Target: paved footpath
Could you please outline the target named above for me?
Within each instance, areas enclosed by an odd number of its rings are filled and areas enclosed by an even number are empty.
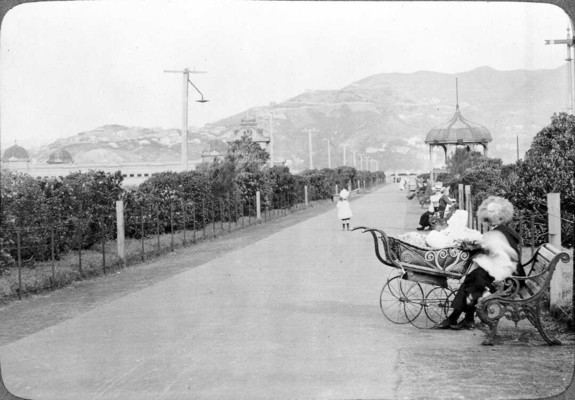
[[[377,262],[370,234],[341,231],[334,204],[324,213],[283,229],[246,246],[226,251],[205,263],[102,304],[87,311],[0,347],[4,383],[13,394],[33,399],[339,399],[516,399],[546,397],[564,391],[573,376],[573,341],[562,347],[548,347],[536,338],[528,342],[520,340],[533,332],[527,325],[522,336],[511,336],[508,343],[493,347],[480,346],[484,332],[422,330],[409,325],[394,325],[381,316],[378,303],[379,293],[391,269]],[[392,236],[413,229],[422,210],[414,201],[408,201],[396,185],[388,185],[375,192],[352,200],[353,224],[382,228]],[[167,259],[169,264],[184,266],[194,257],[194,245]],[[166,259],[153,262],[147,267],[163,268]]]

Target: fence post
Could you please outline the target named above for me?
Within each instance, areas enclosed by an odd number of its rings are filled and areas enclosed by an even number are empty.
[[[145,261],[145,238],[144,221],[144,217],[143,206],[140,206],[140,218],[141,238],[141,255],[142,261]]]
[[[102,263],[103,273],[106,273],[106,253],[105,246],[106,242],[105,227],[103,220],[101,220],[100,223],[102,238],[101,236],[102,241],[101,246],[102,244]]]
[[[464,199],[464,185],[462,184],[458,184],[458,199],[459,205],[463,211],[464,210],[465,210],[466,205]]]
[[[202,240],[206,238],[206,227],[207,223],[206,218],[206,214],[205,216],[206,211],[205,202],[205,198],[202,198],[202,222],[203,228],[202,226],[203,232]]]
[[[51,282],[53,287],[55,284],[55,240],[54,227],[52,227],[51,230],[51,260],[52,262],[51,267],[51,271],[52,275],[51,276]]]
[[[83,239],[83,235],[80,221],[78,221],[77,224],[79,245],[78,246],[79,269],[80,274],[83,278],[82,259],[82,253]]]
[[[118,256],[122,264],[124,266],[126,262],[125,249],[125,240],[124,217],[124,209],[123,200],[117,200],[116,203],[116,209],[117,231],[117,248]]]
[[[548,213],[549,239],[549,243],[556,247],[557,249],[561,249],[561,221],[560,217],[561,213],[560,206],[560,193],[548,193],[547,196]]]
[[[261,218],[261,207],[260,190],[256,191],[256,219],[259,221]]]
[[[223,235],[224,229],[224,212],[223,199],[221,198],[219,199],[220,215],[220,227]]]
[[[228,219],[227,224],[228,222],[228,232],[229,234],[232,230],[232,226],[231,228],[232,222],[232,214],[231,209],[232,211],[231,198],[228,192],[226,199],[227,201],[227,207]]]
[[[216,238],[216,230],[215,215],[215,211],[213,197],[211,200],[211,210],[212,224],[213,234],[213,238]]]
[[[21,299],[22,285],[22,270],[21,249],[21,234],[20,229],[16,229],[17,243],[17,255],[18,277],[18,297],[20,301]]]
[[[159,205],[157,205],[155,206],[156,214],[156,228],[157,248],[157,255],[161,254],[160,253],[161,248],[160,239],[160,224],[159,209]]]
[[[184,200],[182,198],[181,202],[183,221],[183,245],[186,246],[186,232],[187,228],[186,227],[186,220],[187,216],[186,211]]]
[[[304,187],[304,198],[305,208],[307,208],[309,204],[308,193],[308,187],[306,184]]]
[[[193,243],[196,243],[196,217],[195,202],[192,202],[192,220],[193,238]]]
[[[548,239],[549,243],[561,251],[561,226],[560,193],[548,193],[547,196],[548,220]],[[562,287],[562,269],[565,264],[560,262],[556,267],[556,272],[554,273],[550,283],[550,306],[551,312],[555,312],[557,306],[561,303]]]
[[[471,186],[469,185],[465,185],[464,188],[465,208],[465,209],[468,213],[468,227],[472,228],[472,217],[473,217],[472,213],[471,192]]]

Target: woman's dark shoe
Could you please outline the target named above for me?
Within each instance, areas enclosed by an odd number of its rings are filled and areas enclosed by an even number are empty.
[[[416,229],[419,231],[423,231],[424,229],[424,227],[417,227]]]
[[[449,329],[453,324],[453,322],[448,318],[439,323],[434,326],[433,325],[433,329]]]
[[[467,329],[475,329],[476,327],[476,325],[474,321],[470,321],[464,320],[460,322],[455,324],[451,324],[449,328],[452,329],[456,330]]]

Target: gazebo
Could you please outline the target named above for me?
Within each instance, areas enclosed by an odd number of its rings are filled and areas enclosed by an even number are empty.
[[[430,130],[424,142],[429,145],[430,151],[430,165],[432,168],[432,160],[433,148],[437,146],[443,148],[446,161],[447,159],[447,150],[448,146],[465,146],[469,152],[473,146],[480,145],[483,147],[485,157],[488,153],[488,143],[492,141],[492,137],[490,132],[485,126],[466,120],[461,114],[459,109],[457,79],[456,82],[456,108],[454,116],[447,122]]]

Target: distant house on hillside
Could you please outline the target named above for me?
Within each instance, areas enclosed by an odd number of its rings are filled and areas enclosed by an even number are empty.
[[[233,128],[233,132],[225,141],[228,143],[240,140],[245,136],[249,137],[254,142],[258,143],[262,149],[267,150],[268,146],[270,142],[270,137],[264,134],[264,129],[258,127],[256,119],[242,119],[239,127]]]

